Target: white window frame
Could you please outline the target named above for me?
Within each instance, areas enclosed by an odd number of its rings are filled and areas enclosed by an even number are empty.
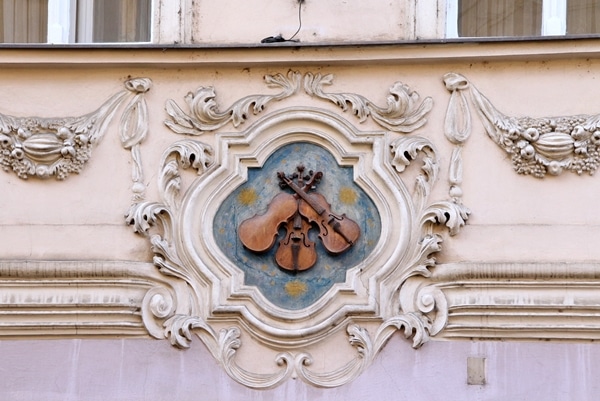
[[[567,15],[567,0],[543,0],[542,5],[542,23],[541,36],[557,36],[566,35]],[[446,7],[446,38],[459,38],[458,31],[458,0],[447,0]]]
[[[58,44],[65,43],[71,43],[75,42],[75,29],[76,23],[74,10],[76,4],[76,0],[48,0],[48,17],[47,40],[48,43]]]
[[[153,43],[164,44],[189,44],[193,42],[193,14],[194,0],[152,0],[152,19],[153,17],[151,38]]]

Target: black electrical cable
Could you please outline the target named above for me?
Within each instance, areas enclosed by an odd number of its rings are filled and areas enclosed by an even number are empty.
[[[294,37],[298,34],[301,29],[302,25],[301,9],[303,1],[299,1],[298,16],[299,26],[297,30],[287,41],[292,41]]]
[[[302,27],[302,19],[301,8],[304,1],[305,0],[299,0],[298,15],[299,26],[296,32],[288,39],[283,38],[281,35],[273,36],[268,37],[261,40],[261,43],[267,43],[288,42],[298,42],[298,39],[294,40],[294,38],[300,31]]]

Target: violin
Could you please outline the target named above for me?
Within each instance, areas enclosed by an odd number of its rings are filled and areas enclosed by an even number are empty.
[[[360,229],[357,223],[350,219],[344,214],[340,216],[331,211],[331,207],[323,195],[309,191],[315,187],[322,177],[322,172],[313,173],[311,170],[307,176],[303,176],[304,166],[299,165],[296,172],[290,178],[281,172],[277,173],[282,190],[288,186],[295,194],[281,193],[275,196],[268,205],[266,212],[243,221],[238,228],[238,236],[245,247],[255,252],[265,252],[274,245],[280,229],[285,228],[286,235],[279,241],[278,248],[275,253],[275,260],[278,266],[284,269],[296,272],[306,270],[314,266],[317,260],[317,254],[314,242],[308,237],[309,230],[315,227],[320,231],[318,235],[328,253],[336,255],[345,251],[357,241],[360,235]],[[294,180],[298,181],[297,185]]]
[[[296,196],[300,198],[299,207],[299,213],[319,228],[319,237],[322,241],[325,248],[329,253],[336,255],[345,251],[353,245],[358,239],[360,235],[360,228],[357,223],[350,219],[344,214],[340,216],[331,211],[331,206],[322,194],[306,192],[313,186],[308,184],[302,189],[283,173],[279,172],[278,177],[289,187],[294,191]],[[310,179],[309,184],[322,178],[322,172],[316,172]]]
[[[287,222],[297,213],[298,207],[297,199],[291,194],[285,193],[279,193],[270,202],[265,213],[261,215],[257,215],[242,222],[238,228],[238,235],[243,245],[247,248],[255,252],[264,252],[270,249],[274,244],[278,235],[279,227]]]
[[[317,260],[317,253],[315,249],[315,243],[309,239],[308,232],[311,227],[310,223],[303,219],[299,212],[296,212],[294,218],[288,222],[286,229],[287,233],[285,237],[279,242],[279,246],[275,254],[275,258],[276,262],[280,267],[294,272],[306,270],[314,266]]]

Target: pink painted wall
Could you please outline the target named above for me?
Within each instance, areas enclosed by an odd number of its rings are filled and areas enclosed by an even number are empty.
[[[190,350],[184,351],[173,348],[165,341],[138,339],[103,340],[50,340],[0,341],[0,400],[61,400],[125,400],[129,401],[154,400],[292,400],[305,401],[426,400],[506,400],[581,401],[598,399],[600,392],[600,346],[595,343],[501,342],[430,342],[417,351],[399,336],[394,336],[370,369],[352,383],[335,389],[320,389],[309,386],[300,381],[290,380],[275,389],[262,391],[251,390],[232,381],[216,363],[199,341],[194,341]],[[467,357],[485,357],[487,361],[487,385],[467,385]]]

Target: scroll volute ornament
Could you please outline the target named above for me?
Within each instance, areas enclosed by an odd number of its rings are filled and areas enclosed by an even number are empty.
[[[360,229],[357,223],[350,219],[344,214],[340,216],[332,212],[330,205],[322,194],[310,191],[315,190],[324,173],[310,171],[304,176],[305,166],[299,165],[296,173],[289,176],[282,172],[277,173],[281,189],[289,188],[293,190],[294,194],[286,193],[280,193],[273,198],[269,204],[266,212],[243,221],[238,228],[238,235],[243,245],[250,250],[256,252],[264,252],[268,250],[274,245],[280,228],[285,227],[286,235],[279,242],[275,257],[277,265],[283,269],[296,272],[306,270],[314,266],[317,260],[317,253],[314,242],[309,238],[308,231],[315,227],[319,232],[318,236],[321,240],[325,249],[332,254],[339,254],[350,248],[358,239],[360,235]]]

